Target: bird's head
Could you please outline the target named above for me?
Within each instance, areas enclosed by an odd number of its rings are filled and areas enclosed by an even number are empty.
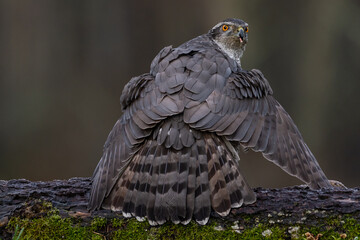
[[[248,41],[248,34],[249,28],[247,23],[239,19],[229,18],[215,25],[209,32],[211,37],[220,47],[223,51],[240,63],[240,59],[242,55],[245,50],[245,46]]]

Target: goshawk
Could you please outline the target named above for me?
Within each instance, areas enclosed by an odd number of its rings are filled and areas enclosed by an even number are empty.
[[[262,153],[265,158],[273,162],[288,173],[300,179],[313,189],[332,187],[289,115],[273,96],[273,92],[268,82],[260,71],[255,69],[249,71],[242,69],[240,61],[248,41],[248,24],[238,19],[227,19],[215,25],[207,34],[197,37],[175,48],[169,46],[162,49],[151,63],[150,72],[133,78],[126,85],[120,98],[123,114],[112,129],[105,144],[103,155],[94,172],[89,206],[90,210],[105,208],[122,212],[125,217],[135,216],[139,221],[147,219],[151,225],[163,224],[166,220],[186,224],[193,218],[200,224],[206,224],[212,210],[222,216],[228,215],[231,209],[255,202],[256,196],[244,178],[238,166],[239,157],[237,151],[238,147],[242,146]]]

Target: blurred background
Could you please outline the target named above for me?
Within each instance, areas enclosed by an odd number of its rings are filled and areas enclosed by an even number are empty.
[[[360,178],[360,1],[339,1],[333,0],[311,1],[265,1],[218,1],[214,0],[184,1],[75,1],[1,1],[0,6],[0,179],[25,178],[31,180],[65,179],[77,176],[90,176],[102,154],[102,147],[110,130],[121,114],[119,99],[124,85],[134,76],[148,72],[151,61],[162,47],[169,45],[176,46],[207,31],[218,22],[229,17],[241,18],[250,24],[249,41],[242,63],[244,69],[259,68],[269,81],[278,100],[291,115],[323,169],[329,178],[339,180],[349,187],[359,186]],[[258,154],[250,152],[241,154],[241,167],[251,186],[278,187],[300,184],[298,180],[288,175]]]

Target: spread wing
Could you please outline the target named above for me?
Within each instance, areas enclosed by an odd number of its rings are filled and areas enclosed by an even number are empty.
[[[118,120],[110,133],[104,146],[103,155],[98,164],[94,172],[90,199],[88,207],[90,210],[99,209],[104,199],[110,192],[119,177],[131,161],[131,156],[138,151],[140,145],[146,137],[150,135],[155,125],[166,117],[171,116],[183,111],[183,102],[178,100],[179,95],[170,96],[160,92],[159,87],[155,85],[155,77],[149,74],[145,74],[138,77],[133,78],[126,86],[121,97],[121,102],[124,108],[122,117]]]
[[[184,58],[178,58],[179,54],[170,46],[162,49],[152,62],[150,73],[135,77],[131,79],[124,89],[120,99],[123,109],[123,115],[116,123],[109,135],[105,144],[103,154],[94,172],[92,179],[92,186],[88,208],[92,210],[100,208],[103,201],[110,193],[113,187],[122,173],[130,163],[133,155],[138,151],[145,138],[151,134],[155,126],[161,121],[166,118],[183,112],[184,106],[182,94],[178,94],[186,78],[187,74],[184,70]],[[185,49],[180,54],[186,54],[191,51]]]
[[[230,140],[239,142],[243,145],[263,153],[266,158],[278,165],[290,174],[295,175],[313,188],[330,187],[330,184],[291,118],[282,107],[272,96],[272,90],[259,70],[244,71],[240,69],[236,62],[223,55],[202,36],[176,49],[169,47],[164,48],[154,59],[149,73],[134,78],[126,85],[121,98],[124,113],[110,133],[104,147],[103,155],[94,172],[91,194],[89,204],[89,209],[99,209],[104,200],[110,193],[119,177],[129,164],[132,158],[146,138],[150,135],[157,124],[168,117],[183,113],[185,123],[198,130],[213,132]]]
[[[212,92],[207,97],[205,101],[198,101],[196,85],[187,88],[188,93],[187,95],[190,100],[185,109],[184,114],[184,121],[194,128],[205,131],[215,132],[219,135],[224,136],[231,141],[236,141],[247,147],[251,148],[255,151],[262,152],[263,156],[279,166],[288,173],[297,177],[315,189],[325,187],[331,187],[330,183],[321,169],[314,156],[304,141],[299,131],[291,118],[281,105],[276,101],[272,95],[272,91],[267,81],[259,70],[245,71],[241,70],[236,73],[232,73],[227,80],[224,87],[214,87]]]

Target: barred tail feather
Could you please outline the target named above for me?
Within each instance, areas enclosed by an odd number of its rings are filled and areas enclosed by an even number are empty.
[[[210,193],[209,187],[208,168],[208,160],[206,154],[206,149],[204,140],[196,140],[195,147],[196,145],[195,154],[197,155],[196,164],[196,171],[195,169],[196,175],[195,192],[194,215],[193,213],[195,219],[199,224],[203,225],[207,223],[209,219],[211,210]]]
[[[152,146],[151,147],[151,142],[147,142],[145,146],[140,154],[144,156],[146,159],[144,163],[144,166],[139,177],[139,184],[138,195],[135,202],[135,215],[138,221],[144,221],[147,214],[147,211],[146,213],[150,192],[150,185],[152,177],[153,164],[154,160],[154,155],[156,148]]]
[[[160,165],[162,160],[161,151],[160,147],[157,147],[157,144],[156,144],[154,153],[154,160],[152,163],[150,173],[151,176],[149,184],[150,184],[149,194],[147,196],[148,200],[146,207],[147,207],[146,211],[146,215],[151,226],[152,225],[158,225],[156,221],[155,216],[154,208],[156,196],[158,178]],[[153,141],[152,144],[155,144]]]
[[[228,174],[224,172],[225,168],[223,168],[226,163],[222,160],[226,160],[219,156],[220,152],[217,150],[222,148],[222,146],[217,146],[212,138],[206,138],[207,146],[206,152],[208,157],[208,176],[209,180],[210,194],[211,204],[214,210],[221,216],[227,216],[231,209],[231,205],[229,193],[225,180],[224,174]]]
[[[121,210],[126,218],[133,216],[142,221],[146,217],[151,225],[159,225],[169,221],[185,224],[189,223],[192,218],[202,225],[207,223],[212,210],[222,216],[228,215],[230,210],[255,201],[255,195],[240,173],[237,162],[239,158],[233,146],[225,139],[214,134],[201,134],[191,145],[177,150],[159,143],[156,139],[148,139],[133,157],[129,165],[122,175],[106,200],[104,205],[114,210]]]
[[[186,215],[183,221],[182,220],[182,224],[186,225],[187,224],[192,220],[195,204],[195,195],[196,179],[196,175],[197,151],[197,147],[195,144],[191,149],[189,154],[188,167],[187,186],[186,207]],[[182,151],[186,151],[185,149]]]

